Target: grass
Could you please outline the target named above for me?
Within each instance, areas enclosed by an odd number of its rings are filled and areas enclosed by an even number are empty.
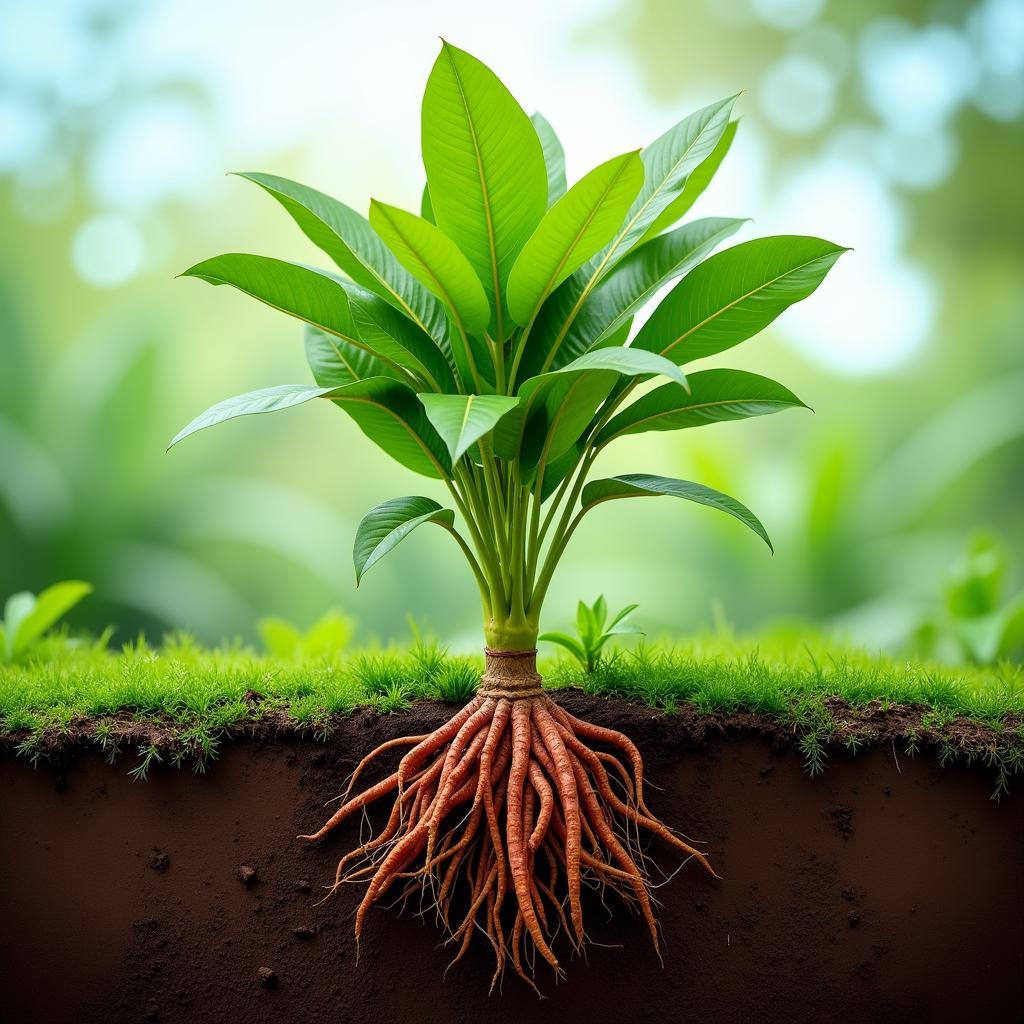
[[[45,641],[26,664],[0,668],[0,732],[15,741],[20,752],[36,759],[87,720],[90,737],[113,759],[146,730],[129,728],[133,722],[160,726],[143,742],[134,742],[140,761],[133,774],[143,779],[154,764],[168,760],[205,767],[229,730],[271,717],[325,739],[335,718],[367,704],[383,712],[399,712],[423,697],[461,704],[471,696],[482,668],[481,658],[452,656],[433,641],[419,639],[409,648],[372,649],[310,659],[271,658],[237,644],[207,650],[185,635],[175,635],[157,650],[140,641],[113,652],[104,643],[72,643],[60,636]],[[1024,667],[1008,663],[992,668],[950,667],[878,657],[804,633],[780,631],[753,641],[722,632],[679,642],[648,644],[613,653],[589,676],[569,661],[542,657],[541,669],[550,688],[577,686],[590,693],[639,701],[670,714],[685,710],[708,715],[751,712],[792,727],[810,772],[821,771],[830,745],[842,744],[854,754],[871,737],[856,724],[870,712],[914,706],[920,710],[899,736],[911,756],[921,745],[935,749],[941,761],[982,759],[994,769],[998,794],[1004,792],[1012,775],[1024,769]]]

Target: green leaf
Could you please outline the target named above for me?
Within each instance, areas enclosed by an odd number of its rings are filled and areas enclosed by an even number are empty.
[[[549,209],[521,251],[509,275],[507,290],[508,309],[513,319],[521,325],[529,324],[549,294],[612,238],[644,182],[644,167],[637,152],[630,152],[607,161],[588,173]]]
[[[36,601],[35,595],[27,591],[20,591],[9,596],[4,606],[5,656],[6,660],[11,661],[15,655],[14,641],[21,624],[32,612],[35,607]]]
[[[587,656],[583,648],[576,639],[562,632],[546,632],[539,635],[538,640],[555,644],[562,647],[567,650],[585,667],[587,663]]]
[[[411,389],[399,381],[386,377],[371,377],[340,387],[316,387],[304,385],[285,385],[264,389],[227,399],[213,406],[190,423],[170,442],[169,448],[196,431],[241,416],[270,412],[294,406],[316,398],[326,398],[342,407],[356,422],[365,435],[401,464],[418,473],[435,478],[446,478],[451,468],[446,448],[426,418],[422,406]]]
[[[578,463],[582,452],[582,445],[578,442],[569,447],[563,454],[550,460],[545,467],[540,496],[542,503],[546,502],[555,492],[565,479]]]
[[[263,188],[280,203],[307,237],[333,260],[356,283],[392,304],[438,342],[444,339],[446,328],[444,313],[436,299],[423,288],[396,259],[365,218],[339,201],[314,189],[275,175],[251,172],[238,174]]]
[[[422,218],[432,224],[436,224],[430,197],[429,188],[425,183],[422,193],[420,214]]]
[[[547,175],[548,187],[548,195],[547,202],[549,207],[558,201],[566,192],[565,156],[562,145],[550,123],[539,113],[533,113],[531,119],[541,143]]]
[[[690,174],[682,191],[658,216],[651,225],[644,237],[643,242],[651,238],[679,221],[691,208],[710,183],[729,150],[735,137],[738,121],[731,121],[724,130],[717,144],[711,152]]]
[[[435,379],[435,373],[443,374],[443,354],[427,336],[382,300],[355,285],[326,272],[272,258],[247,254],[224,254],[199,263],[184,272],[182,276],[195,277],[215,285],[229,285],[278,310],[343,339],[387,363],[400,377],[410,370],[427,383]],[[385,329],[378,327],[372,332],[372,344],[361,335],[361,324],[373,324],[376,320],[384,321],[396,330],[402,327],[401,344]]]
[[[617,624],[609,626],[604,633],[603,639],[619,635],[646,635],[644,631],[638,625],[628,622],[622,622]]]
[[[596,604],[593,610],[582,601],[578,601],[576,621],[577,631],[585,651],[592,651],[600,637],[601,627],[600,617]]]
[[[600,348],[587,353],[561,368],[525,381],[519,389],[520,406],[501,420],[494,436],[496,453],[502,458],[512,459],[519,455],[522,469],[530,469],[542,456],[548,461],[554,461],[577,440],[592,420],[594,413],[621,376],[665,375],[685,387],[686,379],[669,360],[652,360],[631,348]]]
[[[490,310],[485,292],[473,269],[453,241],[437,227],[414,215],[374,200],[370,209],[370,222],[402,264],[424,285],[443,302],[466,334],[483,332],[490,320]]]
[[[408,496],[388,500],[378,505],[363,517],[357,529],[353,553],[357,586],[367,571],[415,529],[424,523],[433,522],[450,529],[454,522],[454,512],[425,497]]]
[[[588,510],[603,502],[629,497],[669,495],[681,498],[723,511],[737,519],[756,533],[773,550],[771,542],[763,526],[754,514],[737,500],[716,490],[694,482],[642,474],[629,474],[621,476],[593,481],[584,486],[581,498],[581,505],[584,510]]]
[[[451,465],[447,448],[430,423],[415,392],[404,384],[389,378],[378,377],[366,379],[332,391],[328,397],[351,416],[366,436],[400,464],[424,476],[443,479],[450,477]]]
[[[792,304],[811,295],[846,248],[817,238],[801,236],[774,236],[745,242],[708,258],[680,281],[664,299],[632,342],[632,347],[656,351],[680,364],[721,352],[757,334]]]
[[[446,340],[442,349],[429,335],[386,302],[356,286],[349,285],[347,291],[353,318],[360,336],[370,350],[391,355],[401,366],[412,366],[431,388],[439,392],[455,390],[453,369],[449,359],[451,351]]]
[[[611,419],[596,437],[595,446],[600,447],[621,436],[649,431],[667,431],[701,426],[711,423],[759,416],[799,407],[806,408],[805,404],[785,387],[770,379],[750,372],[728,369],[712,369],[693,373],[689,377],[690,393],[675,384],[668,384],[648,393]]]
[[[9,642],[12,656],[16,658],[21,654],[72,608],[94,590],[90,584],[80,581],[63,581],[48,587],[36,597],[31,611],[22,617],[16,627],[8,620],[7,626],[11,633]]]
[[[313,399],[323,397],[338,389],[327,387],[318,387],[307,385],[289,384],[262,389],[226,399],[209,408],[184,427],[169,443],[168,450],[186,437],[198,431],[237,417],[272,412],[302,404]]]
[[[306,324],[304,336],[306,358],[314,379],[319,386],[327,388],[339,387],[368,377],[387,376],[401,379],[399,371],[362,349],[339,337]]]
[[[519,399],[515,397],[492,395],[448,395],[422,394],[418,396],[424,407],[428,418],[447,446],[454,464],[474,443],[491,430],[501,418],[518,404]]]
[[[541,143],[529,118],[493,72],[471,55],[445,42],[427,82],[422,111],[422,149],[432,205],[438,226],[457,244],[475,270],[487,294],[498,340],[507,334],[502,300],[505,284],[515,259],[547,209],[547,175]]]
[[[601,282],[588,297],[579,312],[573,319],[553,365],[557,367],[585,352],[606,338],[642,307],[666,283],[684,274],[706,257],[716,246],[746,223],[745,219],[709,218],[690,223],[639,246],[625,257]],[[545,304],[534,330],[540,334],[550,334],[552,325],[564,322],[569,312],[564,300],[572,293],[556,292],[551,302]]]
[[[570,277],[552,298],[556,306],[545,319],[545,330],[531,335],[529,349],[524,355],[524,371],[527,375],[545,372],[575,355],[561,356],[561,350],[567,335],[588,296],[603,278],[643,237],[654,220],[682,191],[689,175],[713,150],[728,124],[728,119],[736,96],[706,107],[685,119],[640,153],[645,169],[644,185],[627,214],[625,223],[610,243]]]
[[[612,265],[642,239],[656,219],[682,192],[690,175],[715,149],[728,125],[731,111],[738,96],[733,96],[709,105],[683,119],[641,152],[645,173],[644,184],[627,214],[624,226],[613,241],[584,268],[596,271]]]
[[[621,623],[633,612],[639,607],[639,604],[634,603],[626,606],[614,617],[608,627],[609,631],[613,629]],[[631,628],[636,629],[636,627]]]

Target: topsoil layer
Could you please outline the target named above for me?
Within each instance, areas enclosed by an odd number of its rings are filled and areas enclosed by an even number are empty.
[[[440,705],[422,704],[407,715],[384,717],[362,710],[341,724],[327,744],[296,738],[252,738],[230,742],[206,775],[157,767],[143,784],[91,752],[65,753],[63,763],[34,768],[6,753],[0,757],[0,963],[3,967],[0,1019],[21,1022],[418,1022],[675,1022],[964,1021],[1019,1018],[1024,1005],[1024,840],[1020,795],[990,802],[991,777],[982,770],[909,758],[887,743],[853,757],[834,752],[823,775],[810,780],[790,738],[762,722],[702,735],[690,719],[667,717],[624,703],[563,693],[559,699],[591,720],[625,729],[642,747],[656,790],[650,801],[663,819],[705,842],[722,882],[689,865],[660,891],[665,964],[652,952],[642,923],[618,907],[610,920],[598,903],[584,907],[594,941],[586,960],[567,961],[563,984],[542,975],[543,1002],[510,974],[500,995],[486,996],[492,963],[480,949],[443,977],[449,956],[430,917],[378,909],[368,921],[358,964],[351,932],[355,887],[318,907],[319,891],[357,835],[357,823],[315,847],[293,838],[318,826],[356,759],[387,736],[428,731],[452,713]]]

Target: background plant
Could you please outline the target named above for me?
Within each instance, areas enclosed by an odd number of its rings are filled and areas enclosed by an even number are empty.
[[[999,660],[1019,659],[1024,651],[1024,591],[1008,594],[1009,554],[1004,544],[989,532],[979,532],[972,537],[966,550],[951,569],[943,592],[943,605],[922,623],[917,634],[919,649],[923,655],[953,662],[962,660],[983,665],[992,664]]]
[[[0,624],[0,651],[5,662],[12,662],[27,655],[44,634],[81,600],[92,592],[92,585],[79,581],[66,581],[54,584],[37,595],[26,591],[11,595],[6,601],[3,620]]]

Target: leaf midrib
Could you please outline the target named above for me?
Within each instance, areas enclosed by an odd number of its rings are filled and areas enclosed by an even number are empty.
[[[742,398],[732,398],[728,399],[698,403],[666,410],[631,421],[625,429],[616,430],[600,443],[599,448],[618,437],[630,432],[633,427],[665,417],[681,413],[722,406],[727,406],[739,404],[747,404],[756,402],[768,405],[777,405],[785,407],[792,407],[795,403],[774,399]],[[627,408],[622,415],[629,413]],[[614,425],[614,421],[608,425]]]
[[[684,151],[678,160],[673,164],[670,172],[663,176],[662,180],[636,213],[610,244],[607,252],[591,276],[561,329],[542,367],[542,372],[546,372],[550,366],[583,304],[600,279],[605,267],[637,220],[658,194],[663,190],[668,179],[685,159],[708,126],[705,125]]]
[[[765,282],[718,309],[713,313],[678,337],[659,353],[665,356],[698,330],[727,312],[731,309],[767,288],[823,259],[832,254],[823,254],[806,261]]]
[[[440,294],[442,300],[451,312],[462,334],[466,333],[464,324],[461,316],[447,289],[420,251],[411,241],[389,214],[382,209],[382,213],[388,223],[404,244],[416,258],[433,283]]]
[[[293,203],[321,224],[337,238],[340,243],[365,270],[387,291],[406,313],[428,336],[433,337],[423,320],[389,281],[339,234],[336,228],[306,206],[280,190],[266,185],[261,182],[261,186],[279,196],[284,200]]]
[[[630,161],[625,158],[621,165],[607,185],[598,200],[594,203],[583,224],[564,253],[553,274],[549,277],[531,314],[530,320],[531,324],[538,314],[543,303],[550,293],[553,284],[582,238],[593,222],[612,189],[618,182],[624,173]]]
[[[500,274],[496,246],[496,240],[490,203],[490,197],[483,165],[483,160],[475,125],[460,74],[449,47],[445,43],[445,53],[449,61],[463,107],[470,132],[481,190],[489,250],[491,258],[492,280],[497,333],[499,339],[503,339],[504,329],[500,283]]]

